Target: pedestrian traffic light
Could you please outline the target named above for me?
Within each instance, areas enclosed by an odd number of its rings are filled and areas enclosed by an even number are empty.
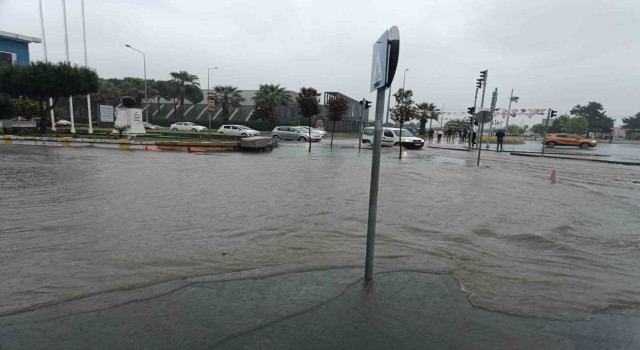
[[[371,107],[371,101],[369,101],[365,100],[365,107],[363,108],[368,109]]]
[[[552,110],[551,111],[550,118],[554,118],[556,116],[557,112],[558,111]]]
[[[473,116],[475,113],[475,107],[468,107],[468,111],[467,113]]]

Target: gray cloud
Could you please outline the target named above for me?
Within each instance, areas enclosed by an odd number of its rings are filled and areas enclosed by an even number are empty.
[[[640,49],[636,36],[640,28],[640,2],[627,0],[609,1],[542,0],[538,1],[411,1],[268,1],[164,1],[85,0],[89,63],[104,77],[142,76],[142,57],[123,46],[127,43],[145,52],[149,79],[167,79],[170,71],[185,70],[200,77],[202,86],[206,87],[207,67],[220,67],[212,73],[212,84],[231,84],[243,89],[255,89],[260,83],[279,83],[292,91],[310,85],[322,91],[341,91],[355,98],[375,99],[369,87],[372,44],[387,27],[398,25],[401,36],[401,55],[394,89],[402,84],[402,71],[408,67],[407,88],[414,90],[416,102],[432,102],[449,110],[464,110],[473,103],[474,84],[480,70],[490,69],[488,90],[499,89],[498,107],[505,107],[511,87],[521,99],[518,108],[553,108],[566,113],[575,105],[594,100],[602,103],[611,117],[619,118],[640,112],[637,61]],[[37,1],[0,0],[0,30],[41,37]],[[45,0],[44,14],[50,61],[65,60],[61,1]],[[83,64],[82,32],[79,0],[67,0],[71,61]],[[33,44],[31,48],[32,59],[43,59],[42,45]],[[517,122],[528,124],[540,121],[521,118]]]

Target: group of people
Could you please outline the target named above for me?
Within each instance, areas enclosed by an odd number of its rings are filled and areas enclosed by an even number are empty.
[[[433,143],[434,134],[437,139],[437,143],[441,143],[444,136],[447,143],[455,142],[457,136],[460,143],[469,142],[469,137],[473,148],[476,146],[476,141],[477,135],[475,131],[470,132],[464,128],[450,128],[445,130],[441,128],[435,130],[430,128],[427,133],[428,137],[428,143]],[[503,151],[503,142],[506,135],[503,130],[498,130],[495,134],[497,142],[496,143],[496,150]]]
[[[447,129],[439,128],[437,130],[429,129],[427,133],[428,137],[428,143],[433,143],[434,134],[438,143],[442,143],[443,139],[448,143],[453,143],[458,139],[460,143],[468,142],[470,136],[472,138],[471,142],[475,145],[476,134],[475,131],[470,133],[466,128],[451,128]]]

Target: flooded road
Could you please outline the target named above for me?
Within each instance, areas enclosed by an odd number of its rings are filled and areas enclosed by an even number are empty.
[[[198,154],[20,146],[0,146],[0,204],[2,212],[0,223],[0,277],[0,316],[35,306],[110,290],[123,289],[194,276],[245,270],[262,276],[273,271],[299,271],[337,267],[360,267],[364,265],[371,155],[370,147],[358,152],[356,139],[336,140],[331,152],[328,140],[313,144],[310,155],[304,143],[285,142],[271,153],[236,153]],[[640,171],[638,167],[561,160],[516,157],[494,152],[483,153],[482,167],[475,167],[476,153],[430,149],[406,151],[399,161],[397,148],[382,151],[375,272],[409,270],[451,274],[474,305],[487,309],[519,315],[577,319],[597,310],[640,307],[640,272],[636,264],[640,256]],[[559,182],[552,184],[548,179],[551,170],[556,168]]]

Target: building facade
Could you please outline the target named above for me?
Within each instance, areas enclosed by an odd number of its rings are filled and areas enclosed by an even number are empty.
[[[0,31],[0,66],[8,64],[30,64],[29,47],[29,43],[41,43],[41,39],[8,32]]]

